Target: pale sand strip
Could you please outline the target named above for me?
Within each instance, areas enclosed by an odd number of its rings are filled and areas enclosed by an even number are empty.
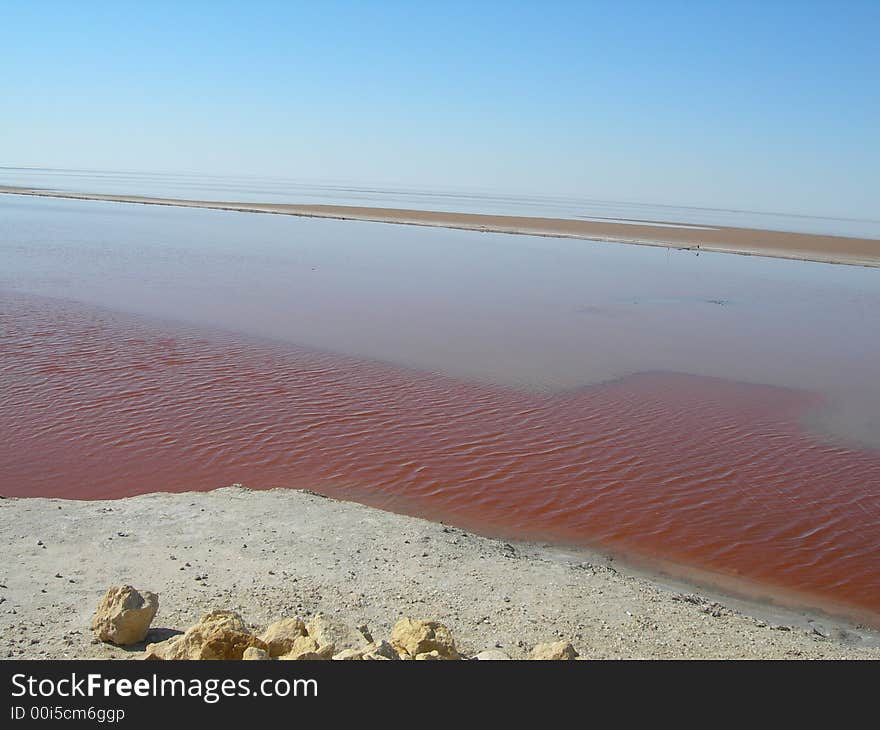
[[[880,266],[880,240],[730,227],[695,228],[682,223],[623,223],[600,221],[477,214],[346,206],[221,202],[124,195],[73,193],[4,186],[0,186],[0,193],[71,199],[215,209],[222,210],[426,226],[523,235],[585,239],[706,251],[865,266]]]
[[[690,589],[638,575],[609,558],[583,550],[530,543],[507,543],[419,519],[293,490],[252,491],[233,486],[206,493],[152,494],[111,501],[73,501],[53,499],[0,499],[0,549],[4,557],[0,575],[0,658],[140,658],[143,653],[91,643],[90,620],[101,596],[111,584],[128,583],[161,595],[154,629],[185,629],[213,608],[235,609],[257,629],[285,616],[308,615],[321,611],[352,626],[367,622],[375,638],[387,638],[398,617],[433,618],[449,625],[462,652],[468,655],[498,646],[518,659],[539,642],[568,639],[584,658],[880,658],[880,634],[818,615],[784,610],[729,598],[693,596]]]

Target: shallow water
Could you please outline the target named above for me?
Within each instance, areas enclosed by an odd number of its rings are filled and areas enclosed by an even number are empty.
[[[877,426],[880,335],[873,323],[880,299],[877,270],[586,242],[373,224],[102,203],[6,197],[0,199],[0,493],[94,498],[160,490],[206,489],[241,480],[253,487],[296,486],[461,524],[484,532],[611,547],[880,613],[880,430]]]
[[[811,424],[838,439],[880,447],[880,338],[875,317],[880,308],[880,272],[874,269],[570,240],[366,223],[123,204],[0,196],[0,288],[84,301],[122,310],[276,339],[288,343],[539,392],[559,392],[646,371],[672,371],[803,389],[821,394],[829,406],[810,414]]]
[[[552,395],[535,394],[285,346],[143,320],[83,305],[14,295],[1,298],[4,347],[0,365],[0,382],[7,397],[0,415],[0,481],[6,494],[90,498],[116,497],[152,491],[208,489],[240,480],[253,488],[301,487],[386,508],[454,522],[485,532],[615,548],[796,591],[812,597],[880,613],[880,572],[877,539],[880,529],[880,454],[834,446],[803,433],[797,423],[813,399],[797,391],[668,373],[631,376],[609,384]]]

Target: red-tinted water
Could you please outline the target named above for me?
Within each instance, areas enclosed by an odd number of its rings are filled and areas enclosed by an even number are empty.
[[[6,495],[105,498],[155,491],[203,490],[239,481],[255,488],[307,486],[323,493],[501,534],[611,547],[787,589],[880,614],[880,453],[828,444],[802,431],[799,423],[816,398],[798,391],[675,374],[644,374],[563,394],[541,395],[262,342],[184,329],[75,304],[7,294],[0,296],[0,492]]]

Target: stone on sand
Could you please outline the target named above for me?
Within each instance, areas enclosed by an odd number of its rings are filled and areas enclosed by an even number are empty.
[[[575,660],[579,655],[570,642],[562,641],[538,644],[534,647],[528,658],[531,660]]]
[[[147,645],[145,659],[184,660],[242,660],[245,651],[252,646],[268,652],[268,648],[264,642],[250,632],[239,614],[233,611],[217,610],[203,616],[199,623],[189,628],[184,634],[173,637],[165,641]]]
[[[446,659],[458,659],[459,655],[452,635],[448,628],[439,622],[431,620],[417,620],[406,617],[399,620],[393,628],[391,636],[391,644],[400,653],[418,659],[419,655],[437,653],[437,658]]]
[[[99,640],[123,646],[138,643],[145,639],[151,623],[158,609],[158,595],[148,591],[141,592],[129,585],[111,586],[102,598],[90,626]]]

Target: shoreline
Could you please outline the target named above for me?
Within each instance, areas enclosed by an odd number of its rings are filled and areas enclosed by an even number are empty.
[[[94,642],[87,626],[99,600],[110,584],[127,583],[159,594],[159,612],[152,624],[155,632],[186,629],[208,610],[236,609],[256,629],[285,616],[328,614],[354,625],[367,623],[375,636],[385,638],[398,617],[431,618],[448,625],[466,653],[500,648],[514,658],[523,658],[536,643],[568,639],[585,659],[632,658],[880,658],[880,633],[835,618],[707,594],[659,576],[648,577],[601,554],[582,549],[488,538],[454,527],[324,497],[308,491],[281,489],[254,491],[237,485],[208,492],[156,493],[102,502],[40,498],[0,499],[0,543],[8,557],[0,573],[0,635],[6,650],[1,658],[141,658],[143,646],[121,648]]]
[[[230,211],[422,226],[496,233],[591,240],[602,242],[636,244],[691,250],[872,267],[880,267],[880,240],[874,239],[719,226],[699,226],[678,222],[622,222],[480,214],[333,205],[313,205],[208,201],[128,195],[77,193],[0,185],[0,194],[207,209]]]

